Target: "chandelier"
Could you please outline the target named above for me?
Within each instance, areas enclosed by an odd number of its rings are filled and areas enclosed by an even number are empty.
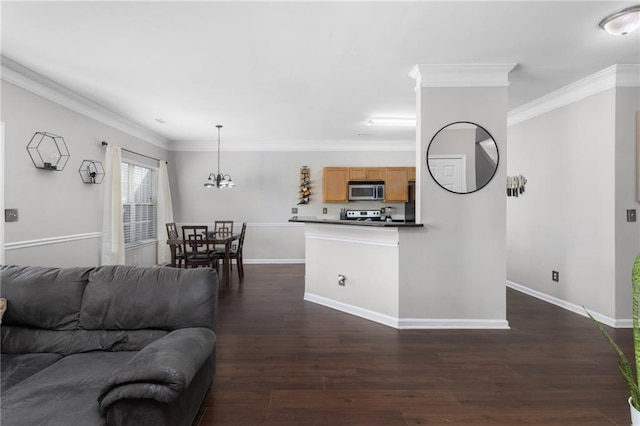
[[[218,143],[217,152],[218,166],[217,173],[210,173],[207,180],[203,185],[210,188],[214,187],[219,188],[234,187],[235,185],[231,178],[229,174],[222,174],[220,171],[220,129],[224,126],[220,125],[216,125],[218,132]]]

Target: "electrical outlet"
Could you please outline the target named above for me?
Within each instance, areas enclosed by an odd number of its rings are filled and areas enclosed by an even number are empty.
[[[19,220],[18,209],[5,209],[5,222],[16,222]]]
[[[322,212],[323,214],[327,214],[327,208],[325,208],[327,207],[323,208]]]
[[[559,272],[557,271],[552,271],[552,280],[555,282],[559,282]]]
[[[636,214],[636,209],[628,209],[627,212],[627,222],[636,222],[637,219]]]
[[[338,276],[338,285],[341,286],[345,286],[346,276],[341,274],[339,275]]]
[[[291,213],[293,214],[297,214],[298,212],[298,208],[294,208],[296,207],[292,208],[291,209]]]

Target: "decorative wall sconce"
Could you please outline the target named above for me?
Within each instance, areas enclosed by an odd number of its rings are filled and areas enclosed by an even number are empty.
[[[522,174],[517,176],[507,176],[507,196],[517,197],[525,192],[525,187],[527,180]]]
[[[103,165],[100,161],[88,160],[83,160],[83,161],[79,169],[79,173],[83,182],[87,184],[101,184],[105,174]]]
[[[68,162],[70,155],[63,137],[46,132],[36,132],[29,143],[27,149],[34,165],[36,168],[55,171],[62,171]]]
[[[310,201],[311,190],[310,181],[310,168],[307,166],[302,166],[300,170],[300,186],[298,198],[298,205],[303,204],[308,204]]]

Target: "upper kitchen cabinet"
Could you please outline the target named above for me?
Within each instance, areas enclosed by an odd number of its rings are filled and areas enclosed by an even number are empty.
[[[349,168],[349,180],[354,181],[384,181],[384,168],[377,167],[375,168],[355,168],[351,167],[353,168]]]
[[[408,191],[409,171],[407,167],[389,167],[385,169],[385,202],[404,202],[408,201]]]
[[[324,167],[323,172],[323,202],[348,202],[348,192],[349,168],[345,167]]]
[[[414,167],[409,167],[408,170],[408,180],[411,181],[415,181],[416,179],[416,168]]]

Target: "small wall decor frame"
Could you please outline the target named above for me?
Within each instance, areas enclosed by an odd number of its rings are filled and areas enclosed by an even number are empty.
[[[28,152],[36,168],[54,171],[62,171],[71,157],[63,137],[47,132],[36,132],[31,139],[27,147]]]
[[[523,194],[524,194],[527,181],[526,177],[522,175],[515,176],[507,176],[507,196],[512,197],[518,197]]]
[[[83,161],[79,169],[79,173],[83,182],[87,184],[101,184],[103,179],[105,175],[103,164],[99,161],[91,160],[83,160]]]
[[[310,201],[311,190],[310,181],[310,168],[307,166],[302,166],[300,170],[300,187],[298,197],[298,205],[303,204],[308,204]]]

